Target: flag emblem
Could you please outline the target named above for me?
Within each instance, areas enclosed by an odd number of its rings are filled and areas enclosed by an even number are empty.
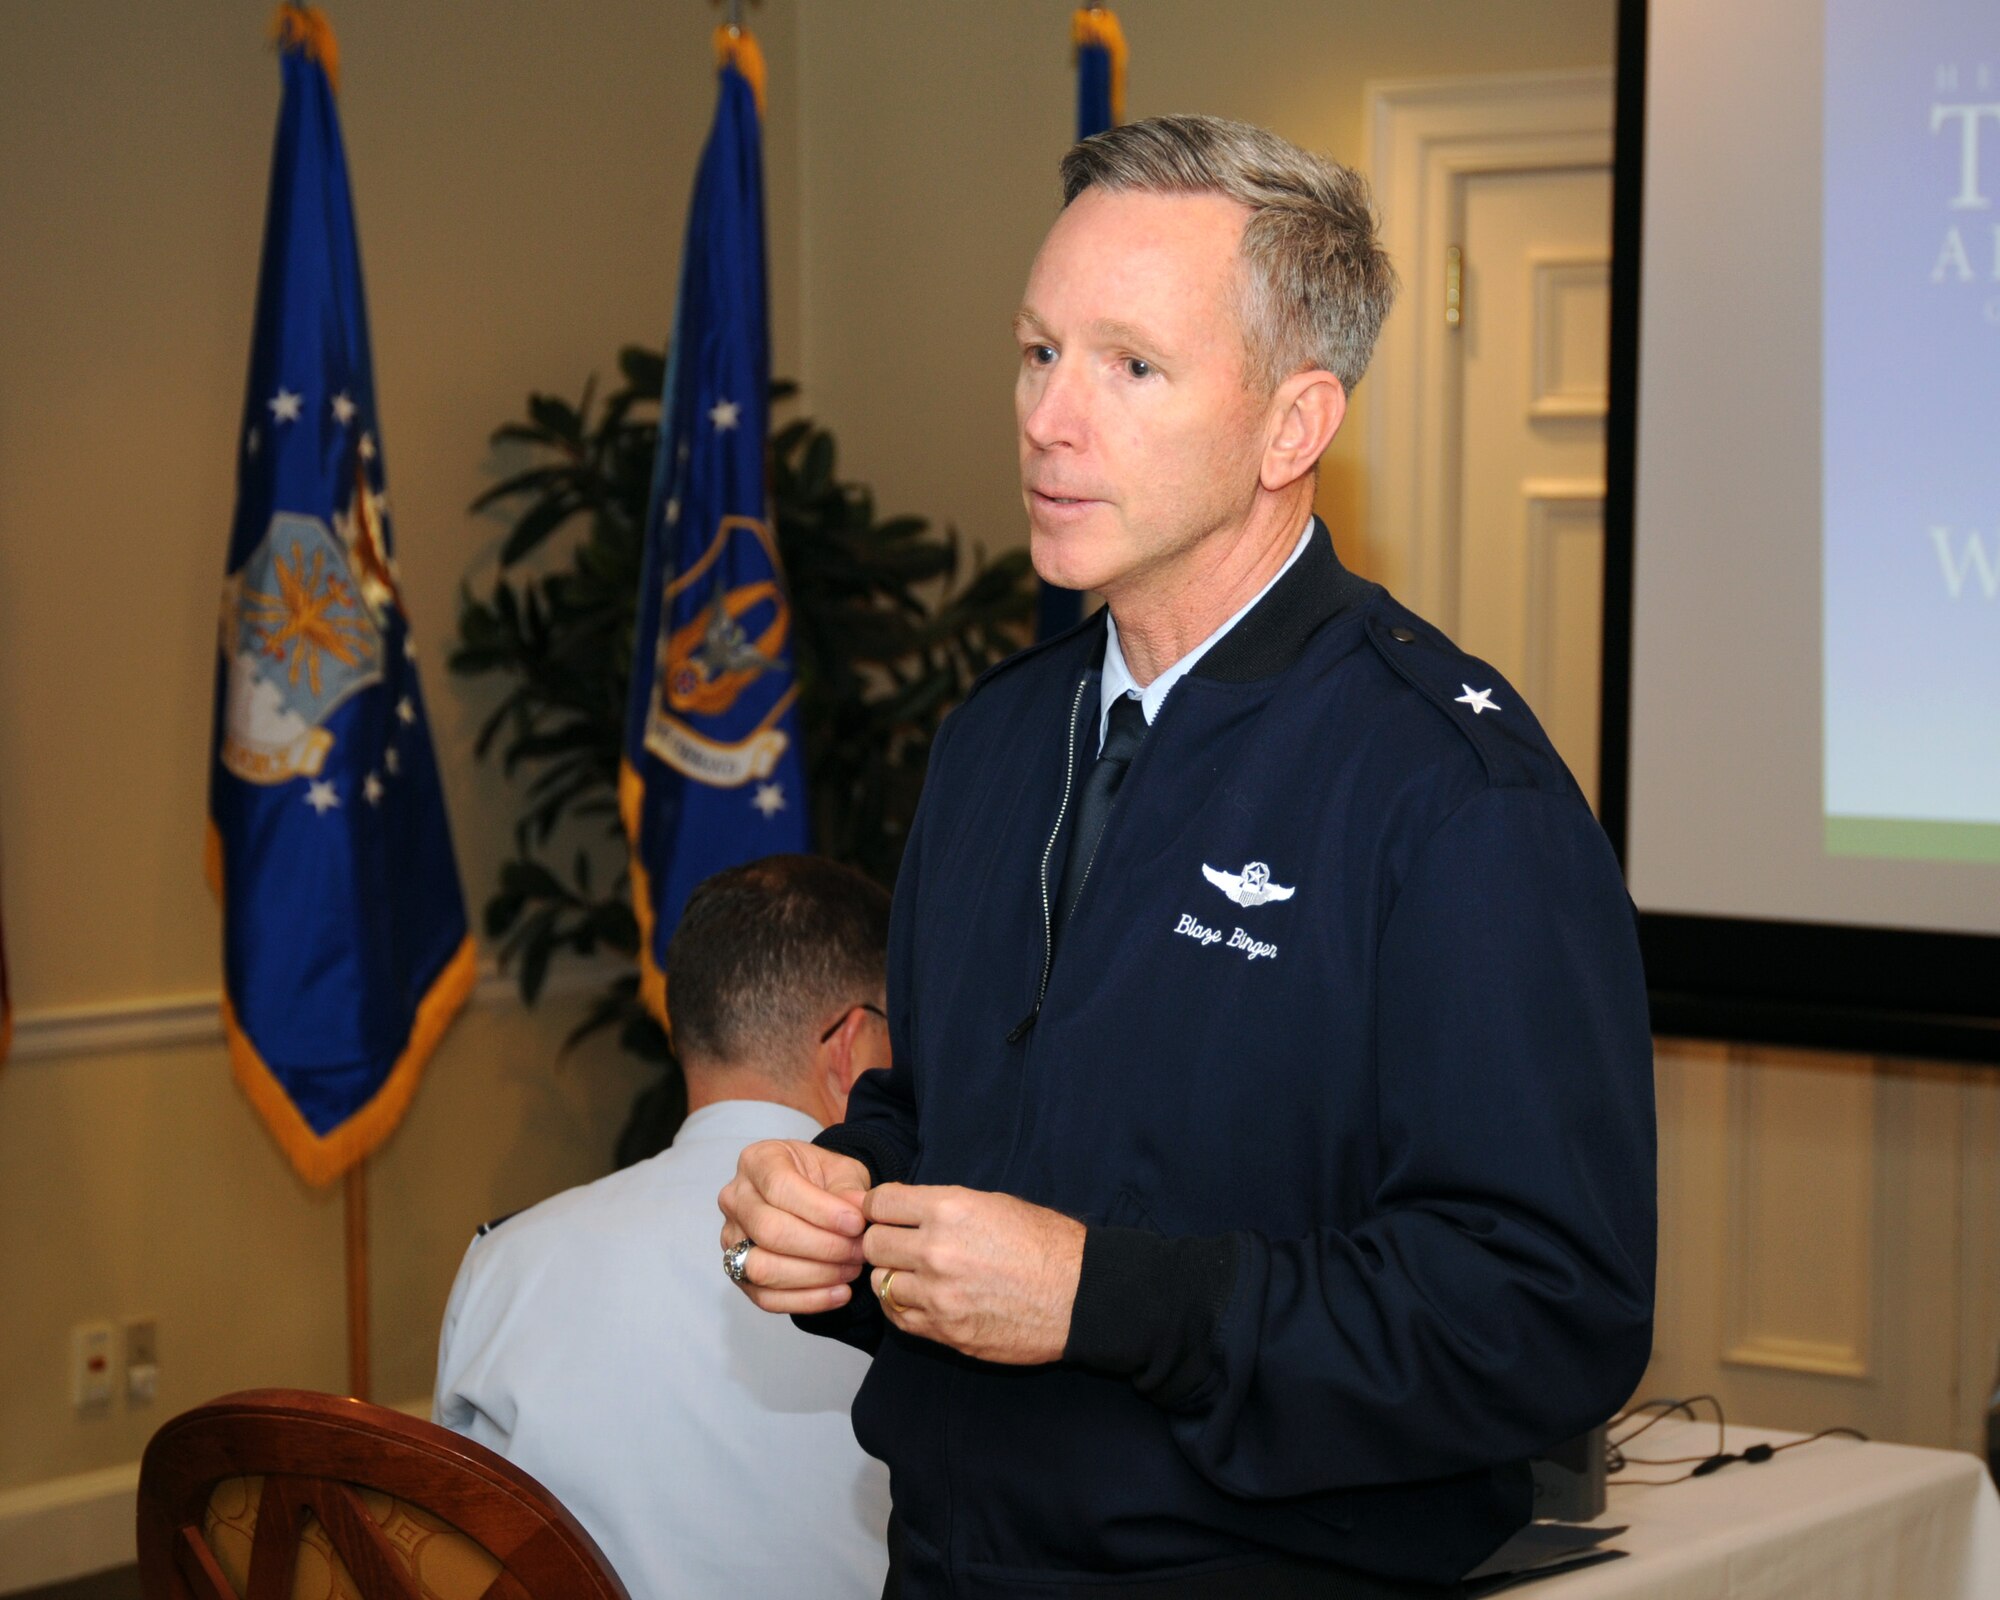
[[[251,783],[275,784],[320,774],[335,738],[324,726],[329,716],[357,692],[382,680],[383,635],[363,602],[342,544],[318,518],[286,512],[273,517],[267,534],[225,586],[223,639],[230,652],[221,759],[227,770]]]
[[[745,534],[761,546],[773,572],[777,569],[777,550],[767,525],[749,517],[725,516],[708,551],[690,571],[668,585],[665,602],[672,609],[681,595],[699,592],[706,573],[715,570],[705,601],[692,620],[674,629],[661,651],[666,697],[676,710],[713,717],[731,710],[744,690],[764,673],[782,669],[781,656],[790,624],[790,607],[774,577],[728,587],[716,562],[729,538]]]

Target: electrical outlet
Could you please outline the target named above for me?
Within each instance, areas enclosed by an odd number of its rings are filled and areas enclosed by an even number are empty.
[[[156,1322],[151,1317],[127,1319],[124,1325],[124,1356],[127,1405],[136,1407],[151,1404],[157,1393],[159,1371]]]
[[[113,1391],[113,1362],[115,1330],[108,1320],[77,1325],[73,1330],[71,1372],[73,1405],[80,1411],[97,1411],[109,1406]]]

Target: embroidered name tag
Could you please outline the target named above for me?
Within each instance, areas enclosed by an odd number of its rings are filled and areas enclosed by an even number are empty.
[[[1238,926],[1226,936],[1220,929],[1203,924],[1190,914],[1183,913],[1173,929],[1174,933],[1194,939],[1203,946],[1220,945],[1224,948],[1240,951],[1248,960],[1273,959],[1278,955],[1278,947],[1273,943],[1256,940]]]

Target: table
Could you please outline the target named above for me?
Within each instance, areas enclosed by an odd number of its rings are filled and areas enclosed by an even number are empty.
[[[1906,1600],[2000,1600],[2000,1499],[1983,1463],[1969,1454],[1831,1437],[1778,1454],[1763,1464],[1736,1462],[1709,1476],[1657,1488],[1611,1481],[1603,1525],[1629,1527],[1606,1543],[1630,1553],[1625,1559],[1544,1579],[1515,1591],[1525,1600]],[[1629,1446],[1632,1454],[1653,1458],[1701,1456],[1716,1450],[1716,1425],[1673,1420],[1655,1426]],[[1736,1453],[1757,1442],[1785,1443],[1804,1436],[1730,1425],[1725,1448]],[[1689,1468],[1634,1465],[1620,1477],[1671,1479]]]

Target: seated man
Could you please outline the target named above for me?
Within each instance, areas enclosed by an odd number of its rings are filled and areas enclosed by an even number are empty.
[[[784,1319],[764,1316],[715,1268],[716,1196],[745,1145],[767,1139],[808,1139],[840,1119],[855,1076],[890,1060],[883,1010],[889,896],[857,872],[820,858],[779,855],[716,874],[692,895],[669,949],[673,1034],[688,1084],[690,1114],[669,1151],[478,1230],[450,1295],[440,1343],[435,1419],[516,1461],[560,1497],[596,1539],[636,1599],[878,1596],[886,1569],[887,1472],[856,1445],[848,1413],[868,1358],[831,1341],[801,1340]]]

